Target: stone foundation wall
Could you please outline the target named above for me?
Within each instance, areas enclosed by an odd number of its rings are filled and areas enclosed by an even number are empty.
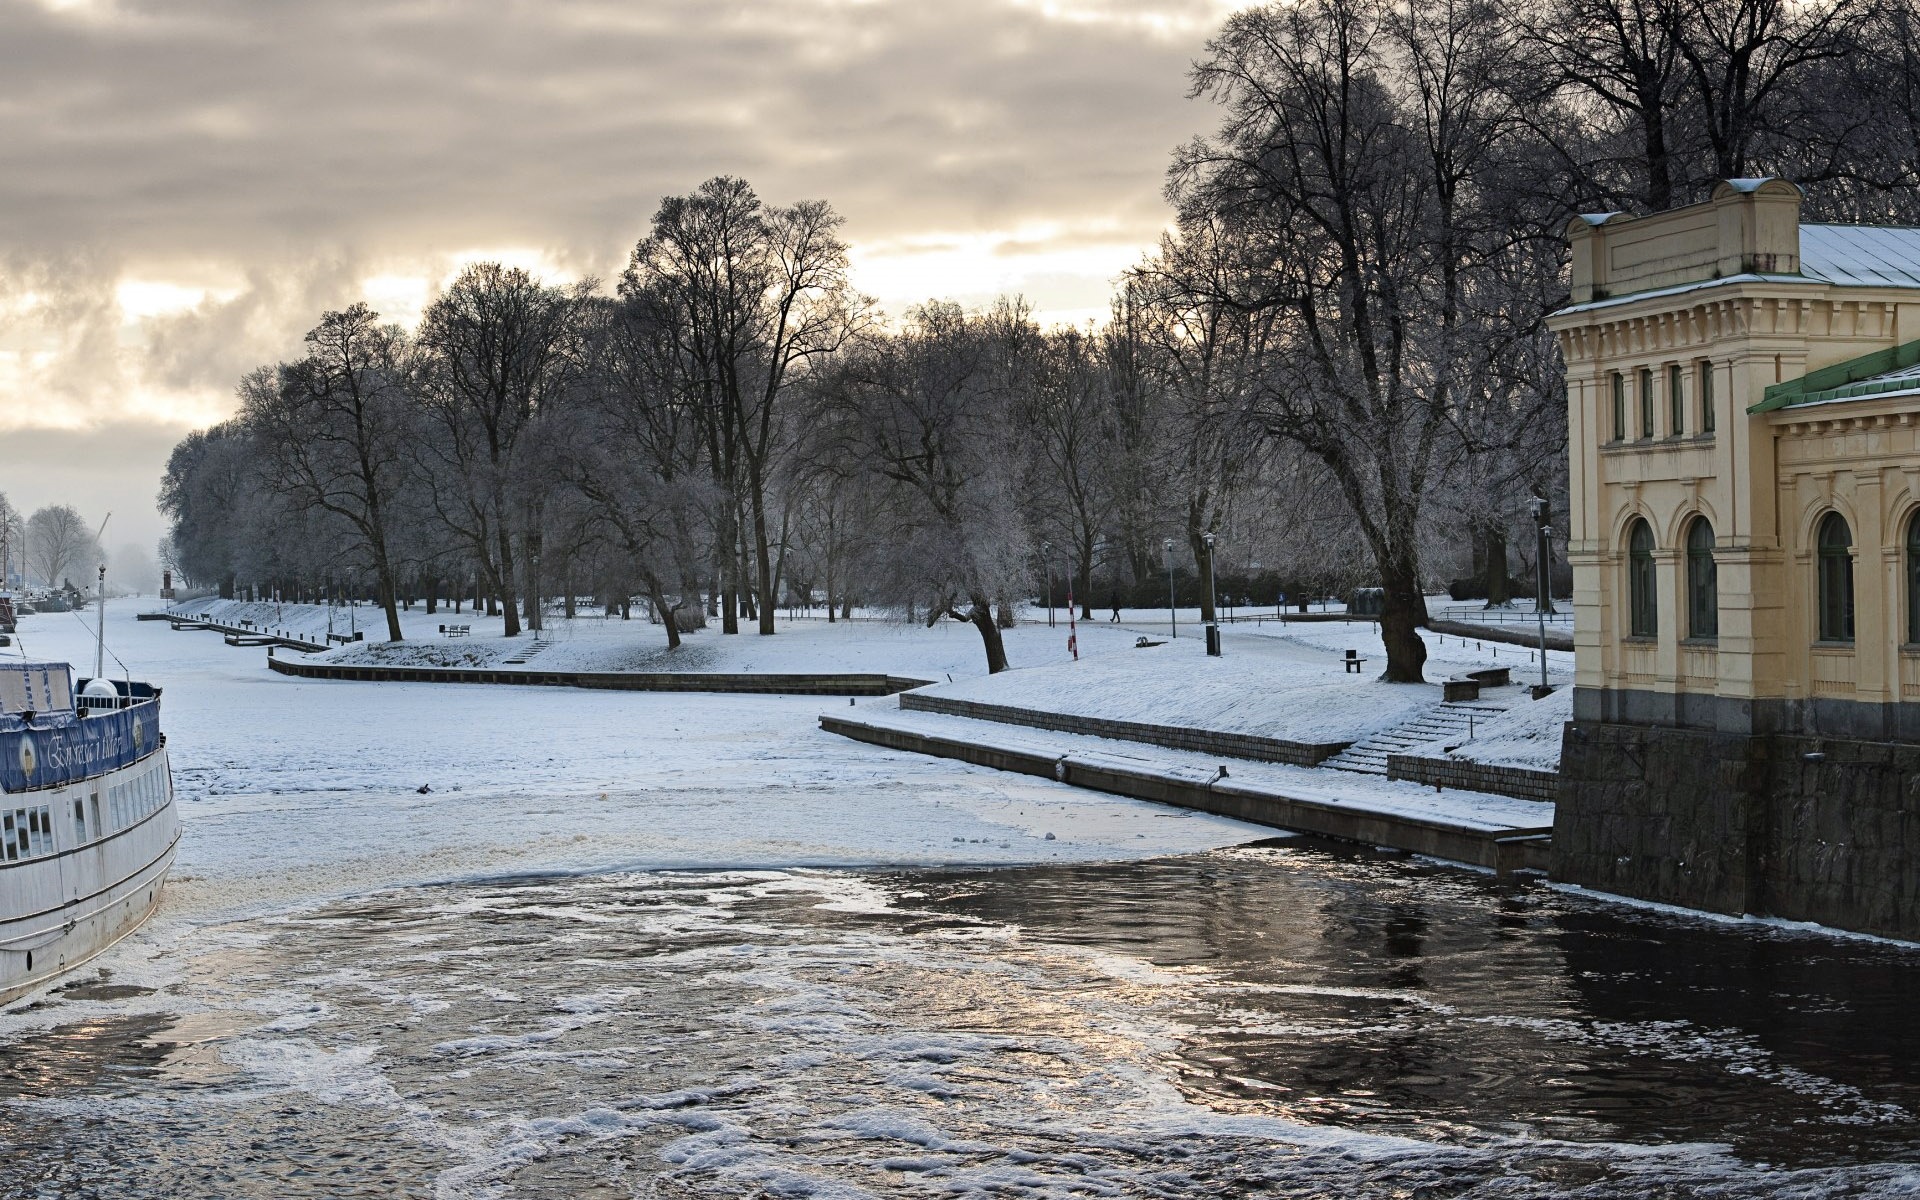
[[[1523,768],[1488,765],[1467,760],[1447,759],[1419,755],[1391,754],[1387,757],[1388,779],[1414,782],[1426,785],[1483,792],[1551,803],[1557,798],[1559,778],[1555,772]]]
[[[1576,721],[1564,735],[1560,795],[1556,812],[1552,875],[1559,880],[1628,896],[1733,914],[1766,915],[1906,938],[1920,937],[1920,746],[1777,734],[1753,736]]]

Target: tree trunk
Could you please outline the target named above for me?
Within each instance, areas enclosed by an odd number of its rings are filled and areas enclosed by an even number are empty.
[[[662,623],[666,629],[668,649],[677,649],[681,644],[681,635],[678,629],[677,614],[673,607],[668,605],[663,591],[657,582],[648,581],[648,595],[655,612],[662,616]]]
[[[496,527],[497,552],[499,557],[495,570],[495,593],[498,597],[504,619],[504,637],[517,637],[521,631],[521,623],[514,593],[514,562],[510,537],[504,521],[498,521]]]
[[[404,638],[399,620],[395,594],[395,587],[390,574],[383,570],[379,574],[377,584],[380,602],[387,620],[389,642],[402,642]]]
[[[1381,678],[1386,682],[1415,683],[1424,682],[1423,665],[1428,654],[1419,630],[1428,617],[1416,569],[1407,555],[1398,555],[1382,569],[1383,603],[1380,628],[1387,655],[1386,668]]]
[[[996,624],[1001,630],[1013,629],[1016,625],[1016,620],[1012,603],[1004,601],[997,606]]]
[[[775,615],[777,578],[773,566],[766,520],[764,495],[756,471],[753,480],[752,513],[752,528],[758,623],[758,633],[763,636],[775,634]]]
[[[1486,606],[1490,608],[1508,605],[1512,598],[1509,586],[1508,547],[1505,529],[1497,521],[1485,521],[1481,528],[1482,550]]]
[[[980,631],[990,674],[1004,672],[1008,666],[1001,633],[994,620],[992,604],[983,596],[973,596],[971,600],[971,611],[962,618],[968,620]]]

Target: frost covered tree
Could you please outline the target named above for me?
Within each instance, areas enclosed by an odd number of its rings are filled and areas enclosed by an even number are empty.
[[[912,309],[898,335],[867,337],[848,353],[833,384],[832,434],[847,462],[860,464],[862,485],[878,489],[879,533],[871,594],[932,625],[945,618],[965,622],[979,631],[990,674],[1009,666],[995,610],[1013,603],[1031,579],[1027,534],[1020,512],[1014,397],[1007,392],[1005,365],[1027,334],[1025,315],[1006,303],[987,316],[969,316],[955,304],[931,302]]]
[[[401,641],[393,540],[396,511],[408,466],[408,448],[421,426],[408,386],[406,337],[397,326],[379,324],[378,314],[362,303],[327,313],[304,338],[308,353],[298,361],[255,371],[240,385],[244,413],[268,488],[298,504],[334,515],[352,535],[351,556],[370,566],[391,642]]]
[[[416,340],[420,350],[419,384],[432,433],[414,442],[431,507],[448,532],[468,549],[489,593],[498,598],[505,614],[505,636],[520,634],[518,544],[532,527],[539,496],[520,488],[516,457],[522,435],[544,406],[567,393],[580,364],[580,311],[589,297],[589,285],[561,288],[544,284],[522,269],[482,262],[466,268],[426,311]]]
[[[1424,504],[1453,415],[1471,384],[1499,306],[1477,303],[1477,293],[1510,238],[1507,194],[1492,185],[1523,125],[1515,117],[1498,10],[1460,0],[1408,11],[1371,0],[1305,0],[1236,13],[1193,71],[1193,91],[1218,103],[1224,116],[1216,136],[1190,145],[1177,156],[1171,186],[1185,232],[1208,228],[1238,251],[1218,285],[1228,303],[1257,323],[1259,344],[1245,412],[1258,427],[1319,457],[1353,512],[1385,594],[1381,624],[1388,682],[1419,682],[1427,650],[1417,631],[1427,618],[1420,550]]]
[[[788,411],[797,387],[811,365],[830,356],[868,322],[866,302],[848,285],[846,247],[838,235],[842,220],[825,201],[805,201],[786,207],[765,205],[744,180],[723,175],[706,181],[693,194],[663,199],[648,235],[635,247],[619,285],[622,299],[654,309],[655,319],[672,331],[672,363],[685,381],[687,398],[699,420],[708,471],[728,498],[714,544],[721,582],[723,631],[736,632],[743,593],[749,593],[761,634],[773,634],[778,581],[772,489],[793,428]]]
[[[49,587],[58,588],[70,583],[73,572],[83,572],[98,562],[101,554],[92,530],[76,508],[64,504],[44,507],[35,511],[27,520],[25,525],[28,572]]]

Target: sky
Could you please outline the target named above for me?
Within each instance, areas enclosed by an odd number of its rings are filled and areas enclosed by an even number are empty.
[[[984,306],[1000,293],[1023,294],[1047,323],[1101,318],[1115,277],[1153,245],[1170,217],[1161,193],[1172,149],[1213,126],[1209,105],[1186,97],[1188,69],[1235,0],[0,0],[0,487],[20,510],[70,501],[95,521],[112,509],[115,538],[149,544],[164,531],[153,501],[169,450],[186,432],[230,416],[236,382],[251,367],[293,357],[320,313],[362,300],[407,326],[462,264],[493,257],[558,280],[615,278],[660,200],[720,173],[744,176],[769,204],[823,197],[844,216],[857,286],[893,313],[931,297]]]

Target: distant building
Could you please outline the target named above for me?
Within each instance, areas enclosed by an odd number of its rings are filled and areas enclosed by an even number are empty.
[[[1920,927],[1920,531],[1920,230],[1800,223],[1800,190],[1781,180],[1729,180],[1704,204],[1647,216],[1589,215],[1571,223],[1572,304],[1550,318],[1567,362],[1571,452],[1569,554],[1575,573],[1577,679],[1555,838],[1556,876],[1605,890],[1734,912],[1760,912],[1913,936]]]

